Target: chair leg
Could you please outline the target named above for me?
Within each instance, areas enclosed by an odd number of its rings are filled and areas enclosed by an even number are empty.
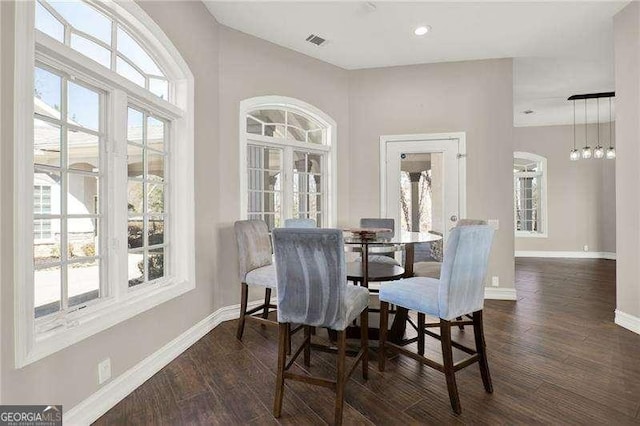
[[[287,355],[291,355],[292,346],[291,337],[291,325],[292,324],[288,323],[286,325],[287,330],[286,335],[286,345]]]
[[[268,318],[269,310],[269,306],[271,298],[271,289],[266,287],[265,292],[264,307],[262,315],[263,320]],[[261,324],[262,328],[266,328],[266,324]]]
[[[461,331],[464,331],[464,326],[465,325],[461,324],[458,326]],[[461,316],[456,318],[457,321],[462,321],[463,319],[463,317]]]
[[[484,335],[482,310],[473,313],[474,333],[475,337],[476,349],[478,356],[479,365],[483,383],[487,393],[493,393],[493,388],[488,363],[486,351],[486,345]]]
[[[310,344],[311,334],[311,327],[307,325],[303,325],[304,331],[304,337],[305,341],[304,346],[305,344],[304,351],[304,365],[309,368],[310,364],[311,348]]]
[[[279,418],[281,413],[284,391],[284,372],[286,361],[286,356],[288,329],[287,324],[283,323],[279,323],[278,340],[278,363],[277,370],[276,387],[274,403],[274,417]]]
[[[247,308],[248,290],[248,285],[245,283],[241,283],[241,300],[240,315],[239,319],[237,332],[236,336],[238,340],[242,340],[243,333],[245,324],[245,317]]]
[[[425,322],[426,318],[424,313],[418,313],[418,351],[419,355],[424,356],[425,348]]]
[[[380,325],[379,344],[378,363],[379,371],[383,373],[385,369],[386,353],[385,348],[388,330],[388,314],[389,306],[388,302],[380,301]]]
[[[461,414],[461,407],[455,376],[451,338],[451,321],[440,320],[441,341],[443,361],[444,372],[446,379],[450,401],[453,411],[457,414]]]
[[[346,379],[345,363],[346,357],[346,330],[338,331],[338,337],[337,341],[338,347],[337,361],[336,382],[335,420],[334,418],[334,425],[341,425],[342,423],[343,408],[344,402],[344,391]]]
[[[368,380],[368,350],[369,352],[368,343],[368,308],[365,308],[360,316],[361,328],[361,348],[364,352],[363,351],[362,364],[362,373],[363,379]]]

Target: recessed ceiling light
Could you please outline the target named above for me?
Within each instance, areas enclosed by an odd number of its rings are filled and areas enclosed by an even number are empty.
[[[416,28],[415,27],[414,34],[418,36],[422,36],[426,34],[430,31],[430,27],[428,26],[420,26]]]

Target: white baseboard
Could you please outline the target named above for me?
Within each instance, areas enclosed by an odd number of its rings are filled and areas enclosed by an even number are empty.
[[[615,312],[615,318],[614,322],[618,325],[627,329],[635,333],[640,334],[640,318],[632,315],[628,314],[616,309]]]
[[[240,305],[233,305],[218,309],[154,353],[119,376],[108,382],[96,392],[80,403],[64,413],[64,425],[82,426],[89,425],[96,420],[173,360],[200,339],[222,322],[239,318]],[[248,304],[247,310],[259,306],[264,301],[256,301]]]
[[[515,257],[528,257],[551,258],[579,258],[602,259],[616,260],[616,253],[610,252],[601,252],[567,251],[515,251]]]
[[[516,301],[517,299],[516,292],[516,288],[503,288],[485,287],[485,299],[492,300],[507,300]]]

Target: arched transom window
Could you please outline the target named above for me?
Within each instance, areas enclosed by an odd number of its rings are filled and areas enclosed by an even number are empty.
[[[329,226],[335,219],[334,180],[331,169],[335,162],[335,122],[316,108],[295,99],[279,97],[265,97],[246,100],[241,104],[241,147],[242,215],[247,218],[264,220],[271,229],[282,226],[286,218],[312,218],[320,226]]]
[[[88,58],[117,73],[132,82],[148,90],[163,99],[169,99],[169,83],[159,64],[134,36],[132,30],[127,30],[126,23],[119,20],[108,9],[96,4],[90,4],[79,1],[57,1],[37,0],[35,21],[37,30],[70,47]]]

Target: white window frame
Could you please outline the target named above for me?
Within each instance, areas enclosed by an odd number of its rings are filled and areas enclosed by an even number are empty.
[[[155,56],[171,82],[169,98],[172,103],[159,98],[143,88],[35,29],[35,7],[32,1],[15,3],[14,151],[14,282],[15,366],[20,368],[49,355],[195,288],[194,181],[194,78],[183,58],[157,24],[134,2],[102,2],[101,7],[108,10],[116,19],[132,28],[142,45]],[[105,204],[125,206],[106,215],[106,226],[111,230],[106,243],[107,270],[106,295],[98,303],[88,304],[86,308],[65,314],[63,319],[52,327],[40,326],[34,316],[33,263],[33,137],[33,76],[36,58],[58,69],[69,72],[107,92],[108,140],[104,153],[107,157],[108,177]],[[180,147],[169,158],[168,170],[180,173],[172,173],[168,203],[173,209],[165,214],[170,217],[169,239],[173,258],[167,262],[170,275],[154,286],[128,287],[127,260],[127,191],[117,190],[127,186],[127,106],[130,102],[145,106],[150,113],[171,119],[169,139],[173,147]]]
[[[258,145],[283,149],[283,181],[287,182],[292,181],[293,164],[287,151],[313,151],[326,154],[322,173],[325,178],[322,191],[326,193],[325,201],[327,208],[322,211],[323,223],[317,225],[324,227],[335,227],[337,222],[337,129],[336,122],[324,112],[312,105],[294,98],[282,96],[261,96],[240,101],[239,118],[239,146],[240,218],[244,219],[248,217],[248,204],[247,151],[248,145]],[[316,144],[289,139],[264,136],[246,132],[247,122],[247,114],[258,109],[281,109],[310,117],[316,121],[326,130],[325,137],[325,144]],[[282,193],[283,219],[291,218],[293,214],[292,202],[293,198],[293,188],[289,185],[285,185]]]
[[[514,202],[514,227],[515,237],[520,238],[548,238],[548,219],[547,196],[547,183],[548,179],[547,166],[547,159],[539,155],[527,152],[522,152],[516,151],[513,156],[514,159],[525,159],[539,164],[539,172],[523,172],[516,175],[514,172],[513,181],[514,187],[512,192],[515,200],[516,179],[519,177],[527,177],[524,175],[532,175],[529,177],[535,177],[539,178],[538,188],[540,195],[540,212],[541,226],[539,231],[535,231],[517,230],[517,216]]]

